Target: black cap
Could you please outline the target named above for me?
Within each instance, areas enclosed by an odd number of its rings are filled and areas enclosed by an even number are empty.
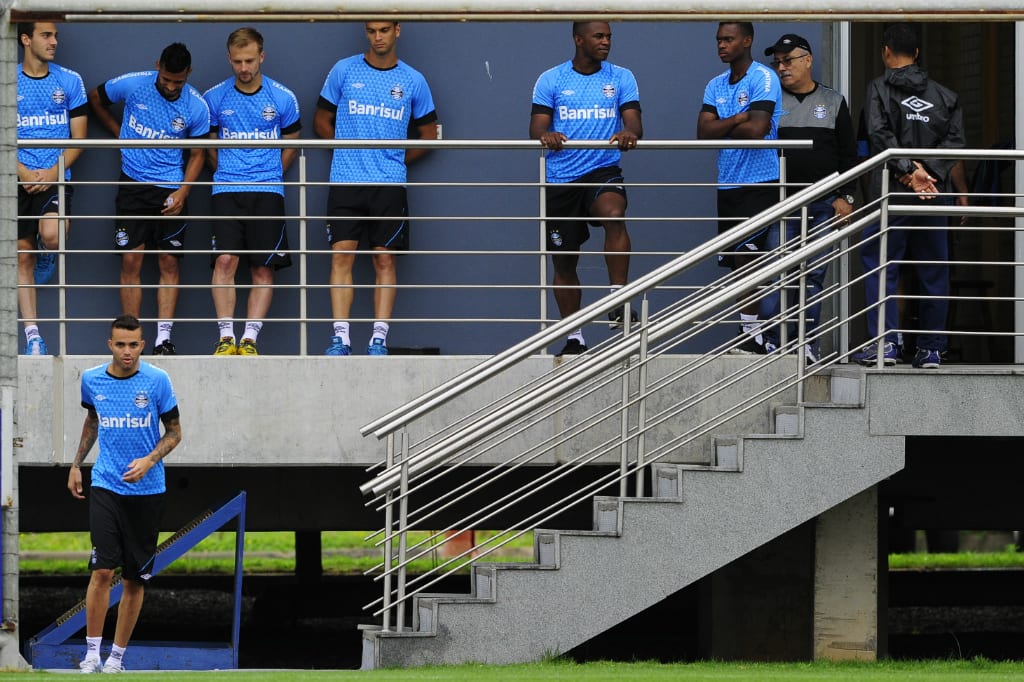
[[[774,45],[764,50],[764,56],[770,56],[776,53],[788,53],[794,49],[801,48],[812,54],[808,41],[804,38],[795,34],[785,34],[778,39]]]

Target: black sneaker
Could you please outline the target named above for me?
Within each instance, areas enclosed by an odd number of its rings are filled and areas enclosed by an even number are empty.
[[[576,339],[568,339],[564,347],[555,357],[561,357],[565,355],[578,355],[587,351],[588,347]]]
[[[170,340],[166,340],[153,348],[152,355],[176,355],[177,353],[174,345]]]
[[[764,345],[756,341],[756,339],[745,332],[740,332],[740,336],[747,337],[738,345],[729,349],[728,354],[749,355],[764,355],[768,352]]]
[[[623,328],[624,313],[625,305],[608,313],[608,318],[611,322],[610,329],[619,329]],[[636,311],[632,309],[630,311],[630,327],[633,328],[638,322],[638,315]]]

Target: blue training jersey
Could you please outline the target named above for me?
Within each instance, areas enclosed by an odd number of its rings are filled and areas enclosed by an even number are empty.
[[[720,119],[728,118],[740,112],[748,111],[754,102],[771,102],[774,106],[769,134],[763,139],[778,140],[778,121],[782,114],[781,87],[777,74],[771,69],[755,61],[741,80],[734,84],[730,83],[730,70],[726,71],[710,81],[705,90],[703,104],[715,108]],[[741,184],[773,181],[779,179],[779,164],[777,149],[720,149],[718,155],[718,181],[722,189]]]
[[[81,383],[81,405],[95,410],[99,418],[98,433],[99,452],[91,474],[91,486],[107,489],[119,495],[147,495],[165,492],[165,474],[163,461],[156,463],[138,483],[126,483],[121,478],[131,461],[149,454],[161,438],[160,417],[177,409],[177,402],[169,377],[165,371],[143,361],[134,375],[126,378],[116,378],[107,372],[109,363],[89,369],[83,373]]]
[[[234,86],[234,76],[208,89],[204,96],[210,110],[211,131],[217,131],[219,139],[242,140],[246,139],[265,140],[277,140],[300,129],[300,114],[297,99],[292,90],[263,74],[261,88],[253,93],[243,93]],[[280,149],[268,148],[250,149],[227,148],[217,150],[217,167],[213,177],[216,183],[253,182],[257,185],[214,185],[211,193],[236,192],[274,192],[283,195],[284,189],[280,183],[283,175]]]
[[[101,85],[101,96],[111,103],[124,102],[124,109],[119,139],[171,139],[206,138],[210,129],[210,116],[208,107],[200,92],[193,86],[185,84],[178,99],[170,102],[156,88],[157,70],[128,73],[109,80]],[[122,149],[122,172],[135,181],[175,189],[179,188],[184,176],[182,149],[168,148]]]
[[[430,89],[423,75],[400,60],[395,67],[381,70],[370,66],[361,54],[337,61],[325,79],[318,106],[336,112],[335,139],[408,139],[410,129],[437,119]],[[330,181],[348,183],[404,183],[407,177],[404,148],[388,149],[335,149],[331,166]]]
[[[586,75],[574,70],[571,60],[542,73],[534,86],[533,105],[551,111],[551,130],[563,133],[568,140],[608,140],[622,129],[621,113],[623,108],[632,107],[639,108],[639,91],[634,75],[627,69],[603,61],[599,71]],[[546,168],[547,182],[570,182],[598,168],[618,165],[622,154],[617,147],[610,145],[608,149],[565,149],[548,154]]]
[[[22,64],[18,64],[17,83],[17,137],[23,139],[70,139],[70,122],[72,118],[87,115],[87,95],[81,76],[74,71],[50,62],[48,75],[39,79],[23,74]],[[18,161],[31,170],[47,169],[57,165],[61,149],[19,148],[17,154]],[[65,179],[71,179],[70,169],[66,170]]]

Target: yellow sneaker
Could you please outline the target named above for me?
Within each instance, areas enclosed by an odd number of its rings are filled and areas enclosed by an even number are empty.
[[[231,337],[222,337],[215,347],[214,356],[222,356],[237,355],[239,352],[235,345],[234,339]]]
[[[257,345],[255,341],[248,339],[243,339],[236,350],[238,355],[254,356],[258,355]]]

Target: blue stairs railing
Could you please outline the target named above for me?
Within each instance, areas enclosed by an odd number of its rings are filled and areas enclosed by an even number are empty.
[[[208,509],[159,545],[153,559],[153,572],[155,576],[206,538],[237,518],[232,626],[230,642],[157,642],[131,641],[131,670],[196,670],[237,669],[243,566],[246,494],[242,491],[214,512]],[[36,669],[55,669],[76,668],[84,653],[86,641],[69,639],[86,626],[85,603],[84,599],[25,644],[24,658]],[[111,607],[120,601],[123,587],[118,576],[111,588],[110,597]]]

